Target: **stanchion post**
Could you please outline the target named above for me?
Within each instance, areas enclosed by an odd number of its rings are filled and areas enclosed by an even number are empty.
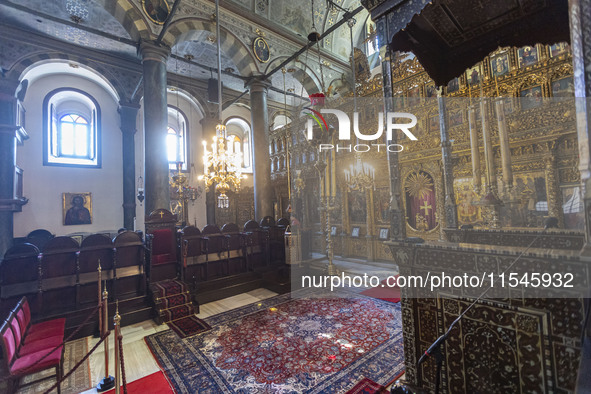
[[[98,303],[99,307],[100,307],[98,312],[99,332],[99,336],[102,337],[103,335],[102,314],[102,299],[101,301],[102,296],[101,291],[102,293],[102,270],[100,262],[100,258],[98,261],[98,280],[97,284],[98,294]]]
[[[115,365],[115,394],[120,394],[120,390],[121,382],[120,375],[121,377],[120,370],[121,369],[119,352],[120,346],[120,324],[121,318],[119,314],[118,305],[118,299],[116,305],[116,312],[114,318],[114,343]]]
[[[108,337],[105,337],[104,342],[105,366],[105,376],[97,386],[97,392],[101,392],[112,389],[115,385],[115,381],[114,377],[109,375],[109,352]],[[108,294],[105,282],[102,297],[103,306],[102,331],[103,329],[102,338],[107,334],[109,330],[108,325]]]

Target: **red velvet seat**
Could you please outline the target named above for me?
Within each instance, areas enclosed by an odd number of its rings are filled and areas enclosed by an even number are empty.
[[[20,332],[20,327],[17,320],[11,319],[17,324],[12,324],[6,321],[0,329],[0,338],[2,342],[4,370],[8,371],[8,392],[12,393],[17,389],[20,377],[42,371],[51,368],[56,368],[56,378],[59,382],[61,378],[63,369],[63,345],[52,351],[53,347],[49,347],[45,349],[36,351],[21,355],[20,352],[25,351],[23,346],[18,343],[18,337],[13,330],[15,326],[17,332]],[[60,384],[56,389],[61,392]]]
[[[59,336],[46,337],[35,340],[28,339],[27,343],[23,340],[24,332],[21,328],[20,325],[13,312],[12,312],[7,321],[10,325],[15,337],[16,342],[19,346],[18,355],[23,356],[45,350],[46,353],[62,344],[64,338]]]
[[[161,229],[159,230],[154,230],[151,234],[153,235],[152,246],[152,264],[154,265],[170,263],[176,263],[176,248],[174,242],[174,235],[171,229]]]
[[[35,324],[31,324],[31,317],[29,305],[26,297],[23,297],[15,309],[17,319],[22,331],[25,335],[25,344],[30,343],[27,341],[34,341],[47,338],[56,337],[61,337],[63,340],[65,329],[66,320],[63,318],[55,319],[48,321]]]

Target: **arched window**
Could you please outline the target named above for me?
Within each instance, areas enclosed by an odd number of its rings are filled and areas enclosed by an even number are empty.
[[[226,121],[227,148],[230,153],[241,154],[242,156],[242,171],[247,173],[252,172],[251,149],[251,141],[250,136],[251,132],[250,125],[244,120],[240,118],[231,118]]]
[[[177,163],[181,162],[183,171],[187,171],[188,153],[187,133],[188,125],[185,115],[177,108],[170,106],[168,108],[168,124],[166,144],[167,154],[169,165],[169,169],[173,170],[177,168]]]
[[[49,93],[44,100],[44,165],[93,167],[97,168],[101,167],[100,144],[99,138],[100,134],[100,108],[95,99],[86,93],[77,89],[69,88],[60,88]]]

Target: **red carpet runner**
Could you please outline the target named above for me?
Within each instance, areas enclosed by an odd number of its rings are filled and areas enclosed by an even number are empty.
[[[381,282],[379,286],[374,288],[369,289],[362,292],[360,294],[374,298],[381,299],[385,301],[396,303],[400,302],[400,288],[396,286],[397,287],[389,287],[387,283],[387,278]]]
[[[195,315],[195,308],[191,301],[190,291],[187,284],[178,280],[166,280],[154,283],[150,287],[153,298],[158,320],[165,323],[182,338],[198,334],[209,330],[210,326]]]
[[[350,390],[345,394],[387,394],[388,392],[385,387],[379,384],[368,378],[364,378],[359,382]]]
[[[128,394],[160,394],[175,393],[165,376],[163,372],[160,371],[134,381],[127,384]],[[115,389],[106,392],[106,394],[111,394],[115,393]],[[123,389],[121,388],[121,393],[123,393]]]

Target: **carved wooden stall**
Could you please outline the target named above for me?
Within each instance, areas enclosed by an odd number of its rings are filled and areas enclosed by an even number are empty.
[[[581,348],[580,338],[583,320],[583,301],[576,290],[562,289],[560,298],[553,298],[551,289],[524,290],[523,286],[501,288],[498,284],[471,309],[452,331],[444,348],[445,357],[442,380],[443,392],[457,393],[546,392],[572,393],[575,386]],[[486,287],[474,289],[443,288],[423,291],[403,287],[402,292],[402,311],[406,374],[405,378],[410,384],[433,391],[435,381],[435,363],[430,361],[417,367],[417,360],[437,338],[446,332],[450,325]],[[499,240],[512,235],[514,247],[504,246],[502,251],[493,245],[440,243],[411,244],[402,242],[387,242],[400,268],[400,276],[436,274],[442,271],[449,275],[482,275],[483,271],[498,274],[508,267],[532,240],[533,232],[525,233],[488,230],[487,238]],[[578,256],[577,246],[581,237],[555,230],[551,235],[543,236],[542,241],[554,241],[547,246],[562,246],[562,250],[532,249],[511,269],[515,272],[570,272],[588,286],[590,277],[589,263]],[[481,237],[482,233],[471,235],[468,230],[467,238]]]

